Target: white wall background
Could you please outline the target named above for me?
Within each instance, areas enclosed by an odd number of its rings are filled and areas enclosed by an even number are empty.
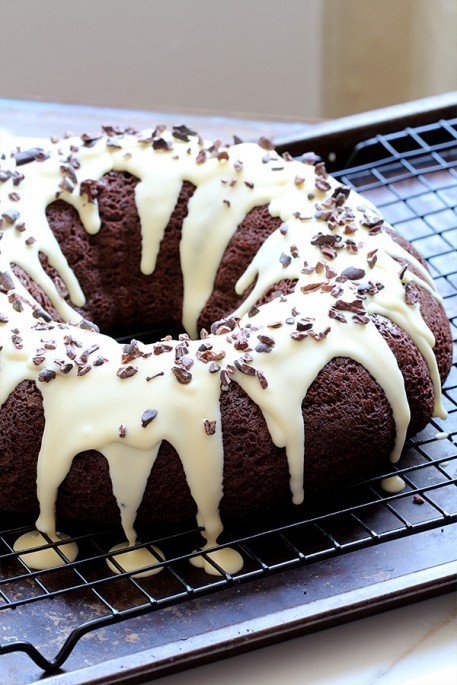
[[[263,113],[267,115],[317,113],[319,109],[319,74],[316,60],[320,52],[320,0],[283,0],[279,2],[259,0],[50,0],[0,0],[1,52],[15,57],[1,68],[0,94],[4,97],[54,100],[135,108],[205,110],[216,112]]]
[[[0,0],[1,54],[0,97],[101,105],[139,109],[251,115],[267,118],[290,117],[298,120],[339,116],[457,89],[457,0],[255,0]]]

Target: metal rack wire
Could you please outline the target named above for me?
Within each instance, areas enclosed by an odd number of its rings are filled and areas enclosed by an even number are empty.
[[[123,568],[121,555],[114,559],[110,551],[113,541],[109,532],[92,530],[74,535],[81,552],[75,562],[65,558],[65,546],[48,541],[65,563],[61,566],[34,572],[13,549],[14,539],[33,527],[30,521],[22,522],[2,514],[0,537],[0,615],[4,626],[13,625],[12,615],[36,616],[35,607],[47,607],[56,599],[65,600],[67,629],[57,653],[48,656],[45,643],[37,637],[36,643],[16,638],[5,629],[0,654],[23,651],[45,671],[55,670],[65,662],[82,636],[98,628],[200,597],[313,562],[457,522],[457,367],[455,363],[444,389],[444,403],[449,415],[447,421],[435,420],[421,433],[408,442],[399,468],[394,468],[382,477],[399,476],[406,482],[402,492],[388,494],[382,489],[379,477],[349,489],[323,508],[306,511],[302,509],[284,512],[282,521],[249,521],[241,530],[228,524],[223,544],[236,548],[244,556],[245,566],[235,577],[220,569],[220,576],[208,576],[189,564],[189,560],[198,555],[199,529],[178,531],[141,543],[155,556],[149,569],[162,572],[148,577],[139,577]],[[380,207],[386,219],[418,247],[427,259],[443,298],[456,338],[457,300],[457,118],[374,138],[357,146],[347,168],[335,175],[344,183],[362,193]],[[117,575],[108,570],[107,561],[117,567]],[[206,552],[208,563],[215,565]]]

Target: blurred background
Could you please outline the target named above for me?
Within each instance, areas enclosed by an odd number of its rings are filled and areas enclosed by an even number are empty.
[[[218,114],[276,119],[312,120],[338,117],[437,94],[457,90],[457,0],[339,0],[161,0],[0,0],[1,52],[0,97],[138,109]]]

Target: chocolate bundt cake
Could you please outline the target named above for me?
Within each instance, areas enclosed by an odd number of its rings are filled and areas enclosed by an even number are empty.
[[[106,128],[102,135],[52,141],[44,149],[19,150],[3,157],[0,173],[0,510],[36,513],[38,530],[56,537],[56,521],[121,522],[128,544],[134,545],[137,528],[196,517],[209,547],[216,546],[224,515],[247,516],[347,484],[370,475],[399,458],[407,434],[421,430],[433,415],[444,416],[440,388],[452,361],[449,323],[424,261],[358,194],[329,177],[322,162],[277,155],[268,140],[224,146],[218,141],[207,143],[184,126],[139,133]],[[177,334],[160,336],[155,343],[116,343],[112,332],[160,326]],[[223,563],[230,571],[240,567],[237,555],[226,549]]]

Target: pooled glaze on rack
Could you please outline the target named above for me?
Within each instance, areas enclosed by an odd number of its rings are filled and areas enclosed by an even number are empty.
[[[289,465],[292,500],[299,504],[303,499],[305,436],[301,407],[304,396],[321,369],[334,357],[348,357],[363,365],[383,389],[392,409],[397,435],[391,461],[399,459],[410,417],[403,379],[395,357],[369,317],[375,313],[387,316],[411,337],[427,362],[435,392],[435,414],[444,418],[438,370],[433,352],[434,336],[423,320],[418,303],[408,297],[408,282],[415,281],[437,296],[431,278],[422,265],[384,232],[380,216],[356,194],[329,177],[322,166],[278,156],[266,141],[228,146],[204,141],[183,127],[169,133],[161,127],[153,132],[112,134],[98,138],[82,137],[48,144],[50,149],[21,152],[2,161],[0,207],[3,219],[0,250],[0,405],[23,379],[34,380],[43,397],[46,422],[38,461],[37,488],[40,510],[36,528],[52,538],[57,535],[55,513],[57,491],[70,469],[74,455],[94,448],[106,457],[128,546],[136,543],[135,517],[162,440],[170,442],[180,457],[206,542],[205,549],[213,549],[223,529],[218,507],[222,497],[223,449],[219,396],[229,382],[237,382],[261,410],[274,444],[285,449]],[[46,207],[58,197],[75,207],[87,232],[96,233],[100,228],[100,215],[90,186],[110,170],[125,171],[140,179],[134,194],[142,227],[142,273],[152,274],[164,233],[184,180],[196,185],[182,228],[180,252],[184,285],[183,324],[188,334],[149,345],[134,341],[127,347],[102,334],[77,314],[42,267],[39,257],[43,253],[62,279],[74,306],[83,306],[85,297],[80,286],[47,222]],[[209,297],[225,248],[246,214],[258,205],[268,205],[270,215],[281,218],[281,225],[264,243],[237,284],[240,295],[254,282],[253,290],[238,309],[198,339],[197,318]],[[42,288],[66,323],[52,322],[12,273],[12,263],[20,267]],[[265,291],[283,278],[297,281],[294,292],[257,307],[256,303]],[[213,562],[233,574],[242,566],[241,556],[224,546],[211,552]],[[218,570],[202,557],[203,567],[212,574]],[[417,274],[399,266],[398,259],[413,266]]]

